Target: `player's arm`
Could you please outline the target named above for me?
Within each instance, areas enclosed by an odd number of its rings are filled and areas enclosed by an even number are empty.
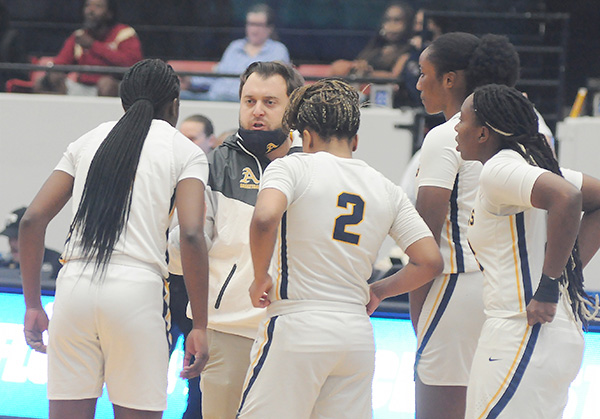
[[[72,193],[74,178],[65,172],[54,170],[29,206],[22,219],[19,230],[19,242],[20,264],[26,309],[24,324],[24,330],[26,341],[31,348],[40,352],[45,352],[47,347],[43,344],[42,333],[48,326],[48,318],[41,304],[41,294],[40,275],[44,254],[46,229],[49,223],[70,199]]]
[[[367,307],[368,315],[372,314],[382,300],[386,298],[415,290],[429,282],[442,272],[444,266],[442,257],[437,242],[430,236],[419,239],[408,247],[405,252],[409,257],[409,263],[395,274],[374,283],[370,286],[371,298]]]
[[[535,182],[531,194],[531,204],[537,208],[547,210],[547,239],[542,273],[549,278],[559,278],[565,267],[574,245],[579,230],[582,204],[582,193],[565,179],[553,173],[547,172],[539,176]],[[554,280],[543,279],[527,307],[528,324],[532,325],[539,323],[551,322],[554,317],[559,296],[558,283]]]
[[[208,359],[208,344],[206,335],[207,319],[208,283],[208,254],[204,236],[204,212],[205,208],[204,185],[198,178],[187,178],[178,182],[176,190],[176,205],[178,213],[180,234],[181,263],[187,292],[193,317],[193,327],[186,340],[184,367],[180,375],[185,378],[192,378],[199,375]],[[195,359],[194,363],[190,365],[192,355]]]
[[[254,279],[249,290],[252,303],[255,307],[265,307],[270,304],[267,294],[272,285],[272,280],[268,272],[276,241],[278,228],[282,217],[287,207],[287,199],[284,193],[274,188],[265,188],[259,192],[250,226],[250,247],[254,269]]]
[[[582,207],[584,214],[581,221],[578,238],[580,257],[584,268],[596,253],[600,246],[600,180],[587,175],[583,175],[583,182],[581,191],[583,200]]]
[[[430,229],[434,237],[435,241],[439,246],[442,229],[445,221],[448,209],[448,204],[452,191],[444,188],[431,186],[421,186],[418,190],[415,208]],[[415,332],[417,329],[417,324],[424,303],[431,286],[431,280],[422,286],[414,290],[409,293],[409,307],[411,319]]]

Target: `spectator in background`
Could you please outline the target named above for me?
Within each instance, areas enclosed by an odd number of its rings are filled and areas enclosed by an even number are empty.
[[[424,28],[426,9],[418,9],[415,15],[413,26],[413,32],[414,34],[409,43],[411,43],[419,53],[433,41],[444,33],[443,27],[439,19],[435,19],[428,16],[426,25]],[[425,36],[425,41],[424,43],[423,36]]]
[[[424,31],[425,17],[425,9],[420,9],[416,12],[413,24],[413,35],[410,41],[411,47],[407,58],[400,74],[400,80],[407,88],[404,96],[397,99],[398,104],[417,106],[421,105],[420,96],[420,92],[415,88],[420,74],[419,59],[420,54],[426,47],[443,33],[442,27],[439,23],[439,19],[435,20],[427,16],[427,23]]]
[[[0,259],[0,266],[19,269],[20,265],[20,258],[18,242],[18,230],[19,224],[27,208],[24,206],[13,211],[7,216],[4,230],[0,232],[0,235],[7,236],[10,249],[11,258],[10,260]],[[48,273],[51,279],[56,279],[58,272],[62,266],[60,260],[60,253],[51,249],[45,248],[43,257],[42,270],[43,273]]]
[[[13,63],[24,63],[28,61],[25,50],[18,32],[14,29],[10,29],[10,16],[7,8],[3,0],[0,0],[0,62]],[[28,77],[28,73],[18,70],[0,70],[0,92],[5,91],[5,87],[6,81],[12,78],[22,78],[24,79]]]
[[[275,18],[273,10],[267,4],[256,4],[249,9],[246,16],[246,38],[232,41],[225,51],[220,61],[215,68],[215,73],[228,74],[240,74],[252,63],[259,61],[281,61],[289,65],[290,61],[288,50],[284,44],[273,39]],[[184,79],[182,85],[181,99],[190,99],[224,101],[230,101],[234,102],[239,100],[239,89],[240,83],[239,78],[220,77],[222,78],[193,77],[189,80]]]
[[[117,8],[117,0],[86,0],[83,9],[84,22],[83,27],[75,31],[65,42],[60,52],[53,60],[54,65],[83,65],[129,67],[142,59],[141,44],[134,29],[129,26],[116,22]],[[99,74],[79,73],[76,82],[71,81],[64,73],[54,72],[49,72],[36,83],[35,90],[39,92],[48,92],[73,95],[102,96],[118,96],[119,77]]]
[[[216,141],[215,148],[222,144],[225,140],[231,136],[236,134],[238,130],[238,128],[231,128],[222,132],[216,136]]]
[[[410,5],[402,1],[390,3],[385,11],[380,29],[376,35],[359,54],[354,61],[338,60],[332,63],[331,75],[344,77],[348,76],[382,78],[388,78],[392,81],[398,83],[395,87],[394,100],[394,106],[409,105],[418,105],[418,96],[415,86],[415,78],[403,82],[402,74],[409,59],[413,48],[410,42],[413,30],[414,12]]]
[[[214,133],[213,123],[206,116],[198,114],[194,114],[184,119],[179,128],[179,131],[202,149],[207,154],[216,147],[217,139]]]

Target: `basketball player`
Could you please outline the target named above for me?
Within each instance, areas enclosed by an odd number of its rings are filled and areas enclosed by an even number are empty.
[[[482,296],[482,274],[466,240],[467,223],[475,196],[481,166],[479,162],[464,162],[456,150],[453,129],[458,120],[460,107],[465,98],[479,85],[493,82],[514,85],[519,75],[519,58],[514,48],[504,36],[488,35],[481,38],[465,33],[448,33],[437,38],[420,56],[421,73],[417,86],[426,111],[431,114],[443,112],[447,122],[430,130],[423,142],[417,178],[416,208],[430,228],[440,247],[445,263],[443,274],[410,295],[411,318],[417,334],[417,349],[415,366],[416,414],[417,419],[441,418],[450,419],[463,419],[469,373],[478,338],[484,319]]]
[[[314,84],[297,89],[292,94],[284,119],[287,125],[301,133],[304,152],[271,162],[264,175],[250,227],[250,244],[254,269],[254,280],[250,288],[250,296],[254,307],[267,307],[267,317],[262,324],[252,349],[252,362],[246,377],[240,410],[240,418],[306,418],[310,417],[371,418],[371,394],[375,349],[372,329],[369,317],[382,299],[413,289],[432,279],[442,268],[441,256],[428,228],[418,215],[402,190],[362,161],[352,159],[352,152],[356,150],[360,114],[358,92],[345,82],[334,80],[322,80]],[[410,263],[396,274],[368,287],[367,282],[379,248],[388,233],[410,257]],[[278,264],[275,276],[268,273],[275,248]],[[285,385],[279,384],[281,377],[286,377]]]
[[[600,244],[600,180],[579,173],[560,168],[544,136],[538,133],[538,120],[532,105],[519,91],[505,86],[489,85],[478,89],[466,99],[461,110],[460,122],[456,126],[458,149],[463,159],[480,161],[483,165],[476,201],[469,222],[468,237],[484,275],[484,303],[487,316],[476,351],[467,392],[466,418],[561,418],[566,404],[569,386],[579,372],[584,348],[582,325],[594,317],[588,310],[591,299],[583,290],[582,268],[596,252]]]
[[[181,245],[183,270],[194,319],[193,327],[187,338],[183,377],[190,378],[199,375],[207,359],[206,314],[208,280],[207,251],[203,235],[204,189],[208,176],[208,164],[205,154],[174,128],[179,114],[179,80],[172,68],[160,60],[143,60],[132,66],[124,76],[119,90],[125,113],[119,121],[101,124],[70,145],[59,163],[25,213],[20,225],[19,243],[26,310],[24,328],[26,341],[35,350],[45,352],[42,333],[48,326],[48,319],[40,300],[40,275],[46,226],[72,196],[75,213],[63,255],[65,263],[58,276],[52,320],[49,325],[48,364],[49,418],[93,418],[97,399],[102,393],[104,382],[114,408],[115,418],[160,418],[167,402],[167,376],[169,349],[163,296],[165,291],[163,280],[168,275],[166,259],[167,241],[166,235],[174,194],[183,238]],[[192,356],[197,360],[189,365]]]

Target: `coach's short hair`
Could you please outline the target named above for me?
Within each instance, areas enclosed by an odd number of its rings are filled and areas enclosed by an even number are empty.
[[[305,81],[298,71],[289,65],[279,61],[274,61],[266,62],[258,61],[249,65],[241,76],[240,81],[239,95],[241,99],[242,90],[248,78],[251,74],[256,73],[265,79],[275,75],[280,75],[285,80],[287,88],[287,97],[297,88],[303,86]]]

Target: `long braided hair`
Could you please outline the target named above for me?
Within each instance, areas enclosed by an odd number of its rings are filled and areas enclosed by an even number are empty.
[[[543,134],[539,134],[538,118],[530,101],[519,91],[511,87],[493,84],[477,88],[473,95],[473,105],[478,121],[498,134],[501,140],[501,148],[513,150],[520,154],[529,164],[543,168],[562,177],[562,173],[551,149]],[[594,301],[584,290],[582,265],[579,253],[578,245],[576,241],[566,266],[560,279],[562,287],[567,289],[570,302],[574,314],[581,319],[582,323],[587,327],[588,321],[594,319],[598,311],[598,300]],[[594,308],[592,313],[588,307]]]
[[[125,113],[109,133],[96,152],[90,166],[77,212],[70,226],[68,240],[78,240],[84,257],[89,260],[95,259],[95,268],[103,271],[110,259],[115,246],[127,222],[129,216],[135,177],[143,146],[153,120],[165,106],[179,96],[180,87],[178,77],[169,65],[159,59],[147,59],[134,64],[126,73],[120,86],[120,97]]]
[[[346,138],[350,141],[357,133],[360,122],[359,94],[354,88],[344,81],[336,79],[323,79],[313,84],[301,87],[295,90],[290,97],[290,101],[287,107],[283,118],[283,122],[286,129],[297,130],[301,133],[307,128],[314,130],[325,142],[329,142],[332,137]]]

